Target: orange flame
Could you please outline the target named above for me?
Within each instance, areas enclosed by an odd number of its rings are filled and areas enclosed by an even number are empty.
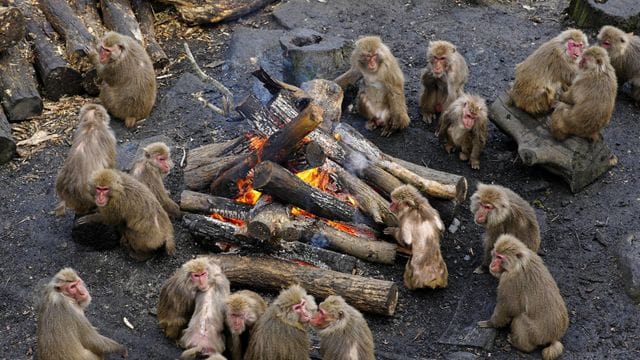
[[[317,216],[300,208],[296,207],[292,207],[291,210],[291,214],[295,216],[301,216],[305,217],[314,218]]]
[[[342,140],[341,139],[341,135],[339,133],[335,133],[334,136],[334,138],[338,141]]]
[[[324,219],[325,223],[326,223],[336,229],[346,233],[354,236],[358,236],[359,232],[357,228],[341,223],[329,220]]]
[[[245,221],[244,221],[240,219],[226,217],[218,213],[212,213],[210,216],[211,218],[236,225],[237,226],[241,226],[245,224]]]
[[[323,191],[326,191],[327,186],[330,182],[330,178],[328,172],[321,170],[318,168],[314,168],[306,170],[296,173],[296,176],[305,182],[313,186],[318,188]]]
[[[242,203],[250,205],[255,205],[261,195],[261,193],[253,189],[252,184],[252,179],[238,179],[237,183],[239,194],[234,200],[239,203]]]
[[[266,142],[268,138],[255,135],[256,136],[251,136],[248,138],[249,142],[249,148],[254,151],[256,151],[262,148]]]

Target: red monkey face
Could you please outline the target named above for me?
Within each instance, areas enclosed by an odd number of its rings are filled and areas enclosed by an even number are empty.
[[[209,286],[208,285],[208,273],[207,271],[204,271],[200,272],[194,272],[190,273],[190,276],[191,280],[196,287],[201,291],[207,291]]]
[[[110,189],[108,187],[96,186],[96,191],[95,200],[96,204],[98,207],[102,207],[107,205],[109,200],[109,193]]]
[[[366,66],[368,71],[373,73],[377,72],[378,68],[378,56],[376,52],[372,52],[374,53],[368,53],[364,55],[366,62]]]
[[[475,114],[470,108],[469,104],[467,102],[464,107],[463,112],[463,116],[462,120],[464,128],[468,129],[472,128],[475,122],[476,115]]]
[[[399,206],[398,202],[394,201],[392,201],[389,207],[389,210],[394,213],[397,213],[399,210]]]
[[[233,333],[238,334],[243,333],[245,329],[245,320],[244,313],[242,312],[231,312],[229,315],[230,322],[231,326],[231,329]]]
[[[307,309],[306,304],[306,300],[302,299],[300,303],[293,305],[292,309],[298,316],[300,322],[303,323],[307,323],[311,320],[311,316]]]
[[[582,53],[583,47],[584,46],[581,42],[577,42],[572,39],[569,39],[566,44],[566,51],[567,55],[575,59],[579,58]]]
[[[486,223],[487,222],[487,218],[489,214],[494,208],[494,206],[490,204],[482,203],[481,203],[475,214],[474,219],[475,223],[481,225]]]
[[[62,290],[63,294],[75,300],[78,304],[82,306],[86,306],[91,299],[90,295],[85,286],[82,280],[79,279],[70,283],[63,285]]]
[[[433,56],[432,61],[433,71],[436,76],[440,76],[445,72],[447,64],[447,58],[443,56]]]
[[[499,276],[499,275],[502,271],[502,262],[506,260],[505,256],[501,254],[494,251],[493,258],[489,268],[491,273],[495,276]]]
[[[99,60],[101,64],[106,64],[109,62],[109,58],[112,51],[112,48],[107,47],[103,46],[100,46],[99,56]]]
[[[317,313],[316,313],[310,321],[310,324],[315,327],[319,329],[323,329],[327,327],[336,320],[336,319],[331,316],[331,314],[327,313],[324,309],[320,308],[319,309]]]
[[[170,169],[170,165],[168,159],[168,157],[161,155],[155,155],[155,160],[158,166],[162,173],[166,174],[169,173]]]

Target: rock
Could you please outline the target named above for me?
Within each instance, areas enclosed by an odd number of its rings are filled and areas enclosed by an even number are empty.
[[[478,359],[478,356],[474,354],[467,352],[456,352],[446,355],[445,358],[447,360],[473,360]]]
[[[489,301],[484,297],[470,295],[461,299],[458,303],[456,311],[449,325],[438,341],[440,343],[461,346],[470,346],[482,348],[491,351],[496,334],[496,329],[492,328],[481,328],[477,326],[477,321],[489,319],[492,313],[494,305],[494,301]]]
[[[632,32],[640,28],[640,1],[636,0],[571,0],[567,11],[578,27],[582,28],[586,27],[599,28],[604,25],[613,25],[627,31]]]
[[[640,233],[632,233],[619,241],[617,251],[617,260],[619,268],[621,272],[622,281],[626,292],[637,304],[640,304]]]
[[[281,75],[281,66],[282,52],[280,46],[279,39],[285,34],[285,30],[263,30],[242,27],[235,30],[232,37],[228,57],[228,61],[234,68],[246,65],[251,65],[257,68],[258,66],[262,67],[269,73],[276,76]],[[237,69],[239,73],[245,69]],[[252,71],[245,71],[249,73]]]
[[[349,69],[349,57],[353,49],[352,42],[339,37],[323,34],[307,29],[297,29],[285,33],[280,39],[281,46],[284,51],[283,67],[284,81],[299,86],[304,82],[315,79],[333,79],[345,72]]]

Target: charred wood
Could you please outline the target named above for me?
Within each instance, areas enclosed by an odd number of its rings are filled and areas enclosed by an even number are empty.
[[[192,191],[184,190],[181,194],[180,206],[181,210],[196,213],[208,215],[213,213],[217,213],[225,217],[243,220],[248,220],[250,217],[251,206],[239,203],[227,198],[219,197]]]
[[[12,136],[11,132],[11,128],[1,106],[0,109],[0,164],[3,164],[11,160],[16,153],[16,143]]]
[[[13,46],[23,39],[25,34],[25,20],[23,15],[20,10],[16,7],[11,6],[7,7],[0,5],[0,53],[1,53]]]
[[[2,105],[9,122],[15,122],[25,120],[41,114],[43,109],[43,102],[38,91],[38,85],[34,70],[31,64],[32,54],[31,50],[27,42],[23,40],[0,55],[0,89],[2,89]]]

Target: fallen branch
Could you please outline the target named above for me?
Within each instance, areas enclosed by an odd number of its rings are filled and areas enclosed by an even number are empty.
[[[230,114],[230,109],[235,108],[233,99],[233,95],[230,90],[221,83],[208,75],[199,67],[193,56],[187,43],[185,41],[184,46],[185,52],[194,70],[199,77],[204,81],[213,85],[218,90],[223,93],[223,105],[222,109],[217,109],[221,111],[213,110],[220,114],[226,116]]]

